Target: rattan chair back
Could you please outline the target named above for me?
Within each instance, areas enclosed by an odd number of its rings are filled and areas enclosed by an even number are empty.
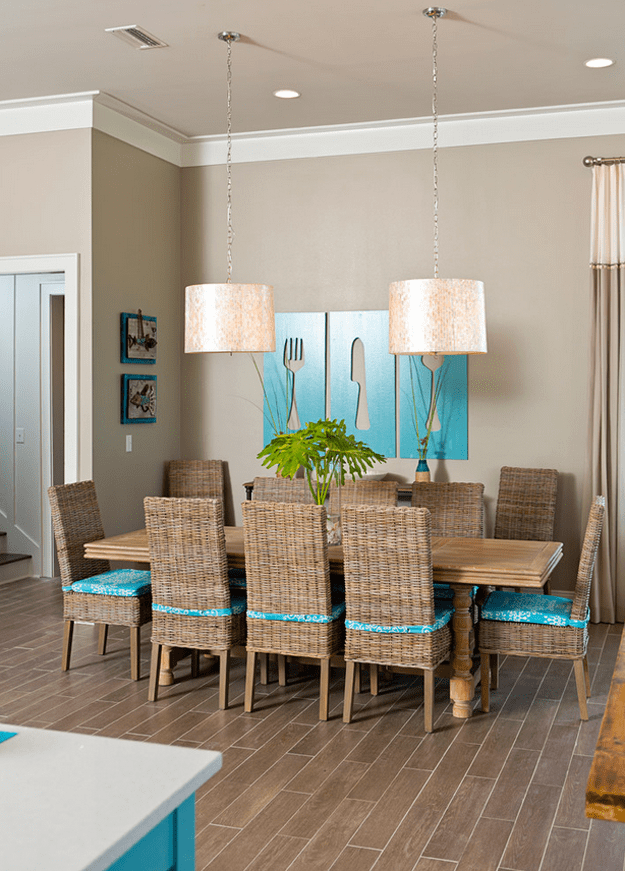
[[[272,477],[258,477],[254,478],[253,501],[292,503],[314,504],[313,496],[305,478],[297,478],[291,479],[278,476]]]
[[[583,543],[578,570],[570,618],[578,620],[585,620],[587,612],[592,579],[605,516],[606,504],[605,496],[596,496],[591,506]]]
[[[324,506],[258,501],[245,501],[242,506],[245,548],[248,610],[267,613],[329,615],[331,611],[330,580],[326,524],[326,512]]]
[[[168,492],[170,497],[179,498],[199,498],[224,499],[224,483],[223,462],[219,460],[175,460],[168,463]]]
[[[150,552],[153,602],[163,606],[192,610],[219,609],[228,608],[230,603],[223,515],[223,505],[220,499],[145,497],[144,505]]]
[[[345,505],[342,510],[343,545],[347,619],[362,623],[386,625],[431,625],[434,621],[434,603],[430,527],[430,512],[423,508],[399,508],[364,505]]]
[[[431,513],[431,532],[432,536],[451,537],[484,537],[484,485],[480,483],[446,482],[414,482],[412,486],[412,507],[426,507]]]
[[[84,555],[84,544],[104,538],[104,532],[94,484],[92,480],[52,486],[48,491],[53,526],[63,586],[68,586],[77,581],[110,571],[109,561],[86,559]]]
[[[501,469],[495,521],[494,537],[500,539],[552,541],[554,537],[555,516],[558,472],[554,469],[505,467]]]
[[[343,506],[356,504],[377,505],[392,507],[397,506],[397,491],[398,485],[396,481],[374,481],[357,479],[352,481],[347,481],[340,487],[333,483],[330,489],[328,511],[329,515],[339,515]]]

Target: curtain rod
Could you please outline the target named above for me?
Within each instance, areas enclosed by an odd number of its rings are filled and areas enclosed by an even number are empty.
[[[583,160],[583,166],[589,167],[603,165],[611,165],[625,163],[625,157],[615,157],[609,158],[586,156]]]

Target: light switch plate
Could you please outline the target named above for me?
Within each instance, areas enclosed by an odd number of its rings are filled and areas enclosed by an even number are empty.
[[[133,435],[130,434],[126,435],[126,452],[131,452],[132,450],[132,436]]]
[[[25,441],[24,428],[18,427],[15,431],[15,438],[16,444],[23,444]]]

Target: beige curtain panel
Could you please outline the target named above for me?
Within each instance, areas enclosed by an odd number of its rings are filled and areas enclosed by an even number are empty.
[[[625,403],[620,399],[623,388],[623,332],[625,280],[625,166],[618,164],[593,166],[591,238],[591,351],[590,384],[589,463],[585,479],[583,518],[594,495],[605,495],[607,504],[607,513],[596,566],[590,602],[592,622],[622,622],[625,618],[625,552],[622,544],[624,536],[622,483],[619,487],[625,468],[621,440],[625,435],[624,419]]]

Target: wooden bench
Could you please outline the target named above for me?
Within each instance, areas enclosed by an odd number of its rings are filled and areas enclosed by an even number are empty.
[[[622,635],[611,685],[586,790],[586,817],[621,822],[625,822],[625,629]]]

